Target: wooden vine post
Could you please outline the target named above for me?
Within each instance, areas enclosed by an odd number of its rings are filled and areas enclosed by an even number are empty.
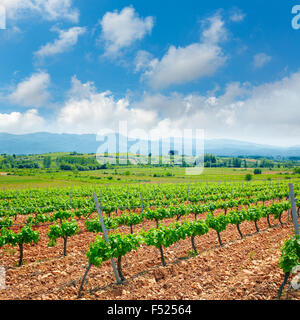
[[[102,209],[99,205],[98,200],[96,193],[93,193],[93,195],[96,207],[101,225],[104,237],[106,242],[109,243],[109,241],[103,217],[102,213]],[[119,276],[113,257],[111,257],[111,261],[117,284],[121,284],[122,282]]]
[[[106,228],[105,225],[102,213],[102,207],[100,207],[96,193],[94,192],[93,194],[94,200],[98,214],[102,229],[103,234],[106,242],[109,243],[109,241]],[[122,280],[121,280],[114,260],[112,256],[111,259],[111,261],[113,270],[116,280],[117,284],[121,284],[123,283]],[[82,280],[78,293],[78,298],[82,297],[81,296],[81,291],[85,281],[87,275],[90,269],[92,264],[90,263],[89,263]],[[102,200],[102,190],[101,192],[101,202]]]
[[[291,183],[289,183],[289,196],[291,204],[291,210],[292,218],[294,226],[296,236],[297,235],[299,235],[299,225],[298,221],[296,205],[295,203],[296,199],[295,198],[293,184]]]
[[[141,206],[141,213],[143,216],[143,199],[142,192],[140,192]],[[144,217],[143,219],[143,228],[144,226]]]

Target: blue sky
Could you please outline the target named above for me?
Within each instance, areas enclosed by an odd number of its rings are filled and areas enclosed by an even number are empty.
[[[206,138],[227,138],[286,146],[299,144],[300,132],[299,120],[300,82],[300,65],[299,54],[300,30],[293,30],[291,23],[293,18],[292,9],[298,1],[216,1],[166,1],[50,0],[0,0],[0,5],[6,9],[6,29],[0,31],[0,131],[19,134],[42,131],[80,133],[95,133],[104,128],[117,128],[118,122],[126,120],[131,129],[158,129],[163,133],[175,128],[182,129],[204,129]]]

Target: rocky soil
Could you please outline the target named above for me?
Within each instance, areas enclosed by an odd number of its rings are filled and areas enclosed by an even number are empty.
[[[220,248],[216,232],[212,230],[207,234],[195,239],[199,254],[194,257],[190,239],[186,239],[164,250],[167,266],[162,267],[159,252],[155,247],[142,247],[123,258],[123,271],[126,281],[121,285],[116,285],[110,261],[105,262],[101,267],[97,268],[93,266],[88,273],[87,281],[84,286],[81,299],[97,300],[146,300],[150,299],[179,300],[183,299],[196,300],[277,300],[277,293],[284,276],[282,270],[278,268],[278,260],[282,241],[294,234],[293,225],[285,212],[282,219],[283,227],[271,218],[272,228],[268,228],[267,219],[262,219],[257,223],[261,232],[257,233],[253,222],[243,222],[240,227],[245,238],[241,239],[235,226],[229,225],[221,235],[224,245]],[[80,233],[68,240],[67,257],[62,256],[63,250],[63,242],[60,238],[56,247],[48,247],[48,225],[38,227],[40,234],[40,242],[34,246],[24,245],[24,265],[17,268],[18,252],[16,248],[6,246],[0,249],[0,264],[6,268],[6,290],[0,290],[0,300],[36,300],[40,299],[51,300],[72,300],[76,299],[81,280],[88,264],[86,253],[89,243],[94,240],[95,235],[86,231],[83,221],[80,225]],[[282,299],[300,300],[300,292],[292,289],[289,282],[282,295]],[[144,224],[145,229],[152,227],[154,223],[148,221]],[[129,232],[129,228],[123,227],[120,231]],[[133,228],[135,232],[139,230],[140,226]],[[171,220],[163,222],[168,224]]]

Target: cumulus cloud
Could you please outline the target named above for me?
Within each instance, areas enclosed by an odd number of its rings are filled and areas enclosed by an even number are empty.
[[[261,68],[271,61],[272,59],[272,57],[267,55],[268,54],[263,53],[259,53],[255,55],[253,59],[253,64],[255,68]]]
[[[7,96],[8,101],[12,104],[15,104],[20,106],[29,107],[39,107],[43,106],[48,102],[50,98],[50,94],[48,88],[50,84],[50,77],[48,73],[40,71],[42,72],[35,73],[18,84],[12,93]]]
[[[0,131],[13,134],[22,134],[36,132],[43,131],[45,127],[45,120],[38,115],[38,111],[35,109],[30,109],[24,113],[16,112],[9,113],[5,114],[6,113],[0,113]]]
[[[300,134],[299,122],[300,118],[299,102],[300,98],[300,71],[277,81],[254,86],[249,83],[233,82],[224,87],[205,94],[185,94],[173,92],[167,95],[159,93],[146,93],[138,100],[131,100],[127,97],[116,98],[110,91],[99,92],[92,82],[83,83],[74,76],[72,80],[71,88],[64,102],[53,120],[47,127],[52,132],[87,133],[96,133],[102,129],[117,129],[120,121],[127,121],[129,129],[144,129],[148,131],[155,129],[165,134],[173,130],[194,129],[205,129],[205,138],[226,138],[278,145],[294,145],[299,144]],[[42,126],[46,123],[34,108],[24,113],[15,112],[8,114],[0,114],[0,121],[1,131],[18,132],[31,132],[41,130],[45,131]]]
[[[35,56],[42,58],[43,57],[50,56],[62,53],[68,50],[76,45],[78,40],[78,37],[86,32],[86,28],[82,27],[73,27],[67,30],[61,30],[54,28],[51,30],[58,32],[59,36],[53,43],[48,43],[40,48],[36,53],[35,51]]]
[[[201,23],[204,27],[202,34],[203,39],[205,43],[218,43],[227,39],[227,31],[225,27],[225,23],[224,22],[219,14],[217,14],[213,16],[206,19]]]
[[[144,50],[139,50],[136,55],[134,65],[135,63],[135,72],[138,72],[148,67],[151,62],[153,58],[152,54]]]
[[[154,110],[161,115],[160,124],[164,124],[166,132],[173,128],[186,129],[184,128],[204,129],[206,138],[223,138],[234,139],[279,145],[292,145],[299,144],[300,134],[299,122],[300,118],[300,110],[299,106],[300,94],[300,71],[290,76],[275,82],[254,86],[248,83],[243,84],[238,82],[228,84],[222,94],[208,95],[191,94],[187,95],[176,93],[170,95],[154,94],[145,94],[141,100],[133,103],[133,107]]]
[[[218,15],[216,15],[205,20],[203,23],[205,27],[202,33],[202,42],[193,43],[185,47],[180,47],[170,46],[166,54],[160,59],[153,59],[146,64],[146,59],[142,63],[136,64],[136,68],[140,70],[144,68],[142,79],[147,81],[153,89],[161,89],[175,84],[175,85],[193,81],[200,78],[213,75],[225,63],[227,58],[224,54],[219,44],[222,41],[226,40],[227,34],[222,18]]]
[[[109,91],[99,92],[98,93],[92,82],[82,83],[76,77],[72,77],[72,87],[68,96],[69,97],[61,109],[57,117],[56,126],[60,132],[87,133],[96,133],[100,130],[105,128],[114,129],[120,120],[121,121],[126,120],[131,127],[148,127],[156,121],[156,116],[155,112],[136,108],[130,108],[129,101],[126,97],[117,100]]]
[[[6,9],[8,19],[17,20],[33,15],[39,15],[46,20],[53,21],[61,19],[68,20],[72,22],[78,22],[79,16],[79,11],[72,7],[72,0],[0,0],[0,5],[3,5]]]
[[[104,40],[105,52],[106,55],[111,55],[115,56],[124,48],[131,46],[135,42],[144,38],[146,35],[151,33],[154,23],[153,17],[149,16],[145,18],[140,18],[133,7],[125,7],[119,13],[116,9],[114,12],[107,12],[103,17],[100,22],[101,28],[101,34],[100,38],[103,42]]]
[[[226,58],[223,54],[221,48],[217,46],[204,43],[196,43],[185,47],[179,47],[171,46],[167,52],[160,61],[157,59],[152,61],[150,65],[150,70],[145,72],[144,76],[148,81],[152,88],[157,89],[161,89],[174,84],[181,84],[192,81],[205,76],[210,76],[214,74],[220,66],[222,66],[226,60]]]

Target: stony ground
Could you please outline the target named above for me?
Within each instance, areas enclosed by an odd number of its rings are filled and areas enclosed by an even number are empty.
[[[278,260],[282,241],[293,234],[293,225],[284,213],[283,218],[284,225],[280,226],[277,221],[271,220],[273,227],[269,228],[265,219],[261,219],[258,224],[260,232],[256,232],[253,222],[243,222],[240,228],[245,237],[241,239],[235,226],[229,226],[221,235],[224,246],[219,246],[216,233],[212,230],[207,234],[195,240],[199,252],[198,256],[193,256],[190,239],[186,239],[164,250],[167,263],[166,267],[162,267],[159,252],[155,247],[142,247],[123,258],[123,271],[126,281],[121,285],[116,286],[110,262],[105,262],[100,268],[92,267],[88,275],[81,299],[145,300],[152,299],[178,300],[182,299],[197,300],[229,300],[234,299],[249,300],[270,300],[277,299],[278,289],[283,279],[283,272],[278,267]],[[48,240],[47,236],[48,226],[39,227],[41,240],[34,246],[25,245],[24,254],[24,265],[17,268],[18,254],[16,248],[6,247],[0,249],[0,264],[6,268],[6,290],[0,290],[0,299],[8,300],[16,299],[20,300],[45,299],[55,300],[76,299],[81,279],[88,264],[85,254],[89,244],[96,236],[86,231],[83,222],[80,227],[80,233],[69,240],[67,257],[62,256],[63,245],[61,240],[54,249],[47,246]],[[300,291],[294,291],[288,283],[281,299],[292,299],[300,300]],[[144,227],[149,228],[155,225],[148,221]],[[128,232],[129,228],[123,227],[122,231]],[[138,231],[139,227],[135,227],[133,231]],[[172,220],[163,222],[169,224]]]

